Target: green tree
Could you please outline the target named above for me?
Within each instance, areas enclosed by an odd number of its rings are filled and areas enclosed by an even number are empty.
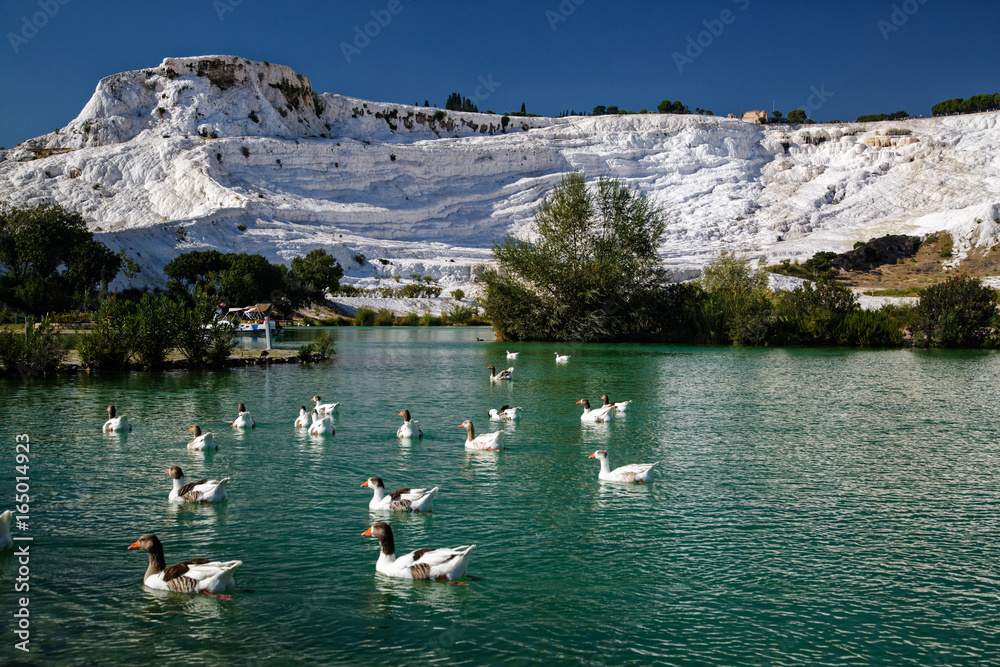
[[[93,315],[91,330],[79,336],[76,343],[83,365],[90,369],[104,371],[119,371],[127,368],[132,355],[132,342],[133,334],[130,328],[130,310],[128,302],[115,296],[101,298],[98,311]],[[171,333],[166,331],[163,336],[169,340]]]
[[[708,337],[712,342],[742,345],[757,345],[766,342],[772,312],[771,295],[767,274],[759,265],[756,269],[746,260],[728,252],[724,252],[707,266],[698,281],[706,295],[703,305],[703,315]]]
[[[997,324],[997,292],[984,284],[979,279],[966,276],[954,276],[946,280],[923,290],[917,308],[917,319],[915,335],[931,346],[950,347],[980,347],[990,342]]]
[[[184,320],[184,307],[164,294],[155,295],[147,293],[137,302],[126,316],[125,325],[130,333],[129,346],[137,362],[148,369],[159,369],[164,365],[168,351],[174,344],[176,333],[180,328]]]
[[[592,114],[594,116],[599,116],[607,114],[607,107],[603,105],[599,105],[594,107]]]
[[[57,205],[45,204],[22,208],[0,204],[0,264],[5,272],[0,276],[0,300],[10,308],[40,315],[47,311],[68,309],[74,305],[83,305],[94,293],[98,285],[105,287],[117,274],[122,261],[104,245],[94,240],[81,215]]]
[[[293,258],[287,277],[291,299],[294,305],[309,303],[324,303],[326,292],[335,293],[339,288],[339,281],[343,276],[343,269],[335,259],[324,250],[320,248],[309,252],[306,256]]]
[[[24,379],[44,374],[55,369],[66,355],[66,345],[52,328],[51,324],[44,322],[36,325],[33,317],[27,317],[23,332],[9,329],[0,330],[0,368],[7,373],[17,373]]]
[[[799,124],[807,122],[807,115],[805,111],[801,109],[794,109],[788,112],[787,119],[790,123],[795,123]]]
[[[494,245],[493,254],[498,266],[485,272],[481,278],[486,288],[481,304],[501,339],[572,340],[615,340],[659,334],[668,315],[657,308],[661,291],[665,288],[667,276],[660,266],[657,251],[665,229],[663,213],[644,196],[616,179],[600,178],[594,191],[588,190],[583,173],[567,175],[543,203],[535,217],[531,242],[510,237]]]
[[[784,333],[784,342],[829,344],[838,342],[838,332],[843,321],[848,314],[859,310],[857,296],[848,288],[836,282],[826,280],[814,283],[808,281],[790,291],[782,292],[778,295],[775,310],[776,318]]]

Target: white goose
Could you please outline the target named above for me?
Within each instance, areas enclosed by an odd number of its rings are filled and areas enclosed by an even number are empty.
[[[192,440],[188,442],[187,447],[192,450],[217,450],[219,445],[211,432],[202,433],[200,426],[196,424],[186,429],[193,434]]]
[[[182,469],[178,466],[172,466],[164,473],[173,478],[173,485],[168,500],[175,502],[199,502],[204,504],[221,502],[227,500],[227,484],[230,478],[224,478],[220,480],[209,480],[205,479],[190,483],[185,483],[185,478]]]
[[[403,409],[397,416],[403,417],[403,424],[398,428],[396,438],[421,438],[423,434],[421,429],[419,428],[418,421],[411,419],[408,409]]]
[[[386,496],[385,487],[380,477],[372,477],[365,481],[360,487],[370,487],[373,491],[373,496],[368,507],[373,510],[381,510],[427,512],[432,511],[434,497],[439,487],[434,487],[430,489],[417,489],[401,488]]]
[[[506,358],[509,360],[516,360],[518,356],[519,353],[506,350]]]
[[[114,405],[109,405],[106,409],[109,417],[102,427],[103,432],[117,432],[132,431],[132,427],[126,417],[116,415],[116,409]]]
[[[376,564],[376,571],[386,576],[418,580],[433,579],[453,581],[464,576],[467,569],[469,556],[475,545],[461,546],[456,548],[420,549],[397,558],[392,531],[389,525],[383,522],[377,522],[361,535],[377,537],[380,544],[380,555]]]
[[[7,510],[0,514],[0,550],[13,549],[13,542],[10,527],[12,516],[11,510]]]
[[[607,394],[603,394],[601,397],[604,406],[610,405],[614,405],[616,412],[623,413],[628,411],[631,400],[617,402],[611,403]]]
[[[162,544],[154,534],[148,534],[142,536],[127,549],[145,550],[149,556],[149,564],[143,578],[143,584],[154,589],[188,593],[204,593],[223,600],[230,600],[231,596],[214,594],[234,587],[233,571],[243,563],[239,560],[225,561],[211,561],[201,558],[192,559],[166,568]]]
[[[607,405],[591,410],[588,399],[582,399],[576,403],[582,404],[584,409],[580,419],[584,421],[603,423],[614,419],[615,405]]]
[[[570,359],[570,355],[559,355],[558,352],[554,352],[555,358],[555,363],[568,363],[569,359]]]
[[[647,464],[627,464],[611,471],[607,450],[599,450],[588,457],[598,459],[602,467],[598,478],[605,481],[622,482],[653,483],[653,477],[652,469],[658,462]]]
[[[505,405],[498,409],[490,409],[488,413],[491,421],[508,421],[520,419],[521,415],[522,407],[513,407]]]
[[[503,431],[498,431],[475,436],[474,425],[469,419],[458,426],[467,430],[467,439],[464,446],[467,449],[493,451],[497,451],[504,448],[502,443]]]
[[[230,423],[234,429],[255,428],[255,422],[246,410],[244,403],[239,403],[238,408],[238,418]]]
[[[491,374],[490,379],[492,382],[496,382],[512,380],[512,375],[514,371],[513,367],[501,371],[497,373],[495,366],[491,365],[486,368],[491,369]]]
[[[323,404],[321,403],[322,399],[316,394],[311,400],[315,402],[314,409],[321,414],[333,414],[337,412],[337,408],[340,404],[339,402]]]
[[[311,412],[312,422],[308,430],[309,435],[317,436],[324,435],[335,435],[335,431],[333,425],[333,419],[330,414],[320,417],[319,412],[315,409]]]
[[[305,406],[301,406],[299,415],[296,419],[294,424],[296,428],[308,428],[311,423],[311,413],[307,410]]]

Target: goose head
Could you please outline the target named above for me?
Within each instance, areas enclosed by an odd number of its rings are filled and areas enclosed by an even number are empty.
[[[193,438],[198,438],[203,434],[199,425],[195,424],[188,428],[187,430],[193,434]]]
[[[142,536],[126,549],[131,550],[141,550],[153,553],[159,552],[162,555],[163,548],[161,543],[155,534],[146,534]]]
[[[239,403],[238,408],[238,413],[242,413],[246,412],[246,409],[244,403]]]
[[[468,439],[471,440],[475,438],[474,432],[474,428],[473,423],[469,420],[465,420],[458,426],[467,430],[468,434]]]
[[[109,419],[113,419],[116,418],[116,409],[114,405],[112,404],[107,407],[106,410],[109,416]]]
[[[378,539],[383,553],[391,557],[394,553],[394,543],[393,534],[390,526],[383,522],[376,522],[361,535],[366,536],[372,536]]]
[[[604,405],[607,405],[611,403],[607,394],[602,394],[600,398],[602,399]]]
[[[378,488],[384,488],[384,484],[380,477],[371,477],[365,482],[361,484],[361,487]]]
[[[576,402],[579,404],[583,405],[584,409],[588,411],[591,409],[590,406],[589,401],[586,399],[582,399]]]
[[[176,480],[184,478],[184,473],[180,467],[175,465],[166,470],[164,474],[169,476]]]
[[[597,450],[587,458],[594,459],[601,459],[606,460],[608,456],[607,450]]]
[[[403,417],[404,422],[409,422],[411,419],[410,413],[409,413],[408,409],[404,409],[396,416],[400,416]]]

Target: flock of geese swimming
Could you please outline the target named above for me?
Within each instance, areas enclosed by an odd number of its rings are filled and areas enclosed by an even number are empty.
[[[203,593],[227,600],[231,597],[218,594],[234,587],[233,573],[243,562],[238,560],[219,561],[197,558],[166,567],[162,542],[154,534],[140,536],[128,549],[147,551],[149,564],[142,580],[150,588],[176,592]],[[391,527],[380,520],[362,534],[374,537],[380,542],[380,554],[376,564],[376,571],[387,576],[411,579],[438,579],[454,582],[464,576],[474,544],[452,548],[422,549],[397,557]],[[360,486],[370,488],[373,493],[369,506],[371,510],[430,512],[438,487],[423,489],[402,488],[388,494],[380,477],[370,477]],[[228,500],[228,478],[187,482],[181,467],[172,466],[164,472],[173,480],[169,500],[173,502],[216,503]],[[317,394],[311,400],[316,404],[310,411],[303,405],[293,425],[315,436],[334,436],[333,417],[341,403],[324,403]],[[599,480],[626,483],[652,483],[655,464],[631,464],[611,469],[606,450],[598,450],[588,457],[600,461]],[[605,423],[628,411],[631,401],[611,402],[606,393],[601,406],[593,410],[587,398],[576,402],[583,407],[581,422]],[[459,426],[467,431],[465,447],[471,450],[498,451],[504,448],[502,430],[476,435],[472,420],[465,420]],[[203,432],[196,423],[187,429],[193,436],[186,446],[192,450],[218,449],[218,443],[211,432]],[[399,439],[421,438],[424,434],[408,409],[403,409],[399,414],[403,421],[396,434]],[[103,432],[123,432],[133,430],[127,418],[118,415],[114,404],[107,407],[108,419],[103,426]],[[505,405],[489,411],[490,421],[513,421],[521,418],[523,408]],[[236,418],[230,423],[233,429],[253,429],[256,424],[243,403],[239,403]],[[11,548],[10,510],[0,514],[0,548]],[[514,367],[498,371],[490,364],[490,380],[494,383],[512,381]],[[554,353],[556,364],[568,363],[570,356]],[[506,350],[507,360],[516,360],[519,353]]]

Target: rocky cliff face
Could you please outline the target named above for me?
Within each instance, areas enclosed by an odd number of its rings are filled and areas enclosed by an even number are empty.
[[[955,237],[958,256],[972,246],[996,243],[1000,213],[1000,131],[997,114],[864,124],[761,126],[733,119],[655,114],[554,119],[511,117],[505,128],[500,117],[374,102],[314,91],[308,79],[283,66],[230,57],[168,58],[157,68],[126,72],[103,79],[79,116],[59,131],[30,140],[0,156],[0,198],[18,205],[51,200],[81,212],[107,245],[128,250],[143,265],[142,280],[154,285],[163,282],[159,267],[181,252],[195,249],[246,250],[284,261],[320,246],[336,254],[346,269],[349,281],[371,282],[378,276],[430,273],[447,285],[466,283],[488,258],[491,243],[509,233],[524,234],[540,201],[567,171],[585,170],[589,177],[615,174],[641,189],[665,208],[670,223],[661,254],[678,275],[689,275],[722,250],[805,259],[818,250],[846,251],[857,241],[890,233],[922,234],[946,228]]]

